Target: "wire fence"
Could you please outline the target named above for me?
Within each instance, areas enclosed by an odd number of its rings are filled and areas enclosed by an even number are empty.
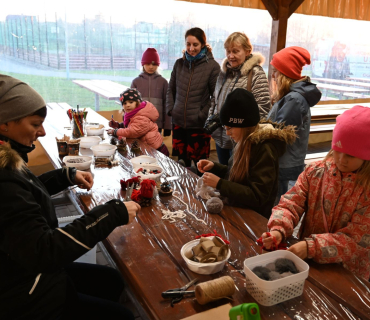
[[[101,20],[97,16],[94,20],[84,18],[82,23],[68,23],[55,13],[55,21],[47,21],[45,16],[8,15],[5,21],[0,22],[0,49],[4,54],[28,61],[58,69],[84,69],[89,70],[106,69],[135,69],[139,68],[142,53],[149,47],[155,47],[161,58],[161,68],[166,69],[172,69],[174,63],[182,54],[184,47],[184,33],[191,27],[189,23],[177,22],[162,24],[156,24],[144,22],[138,22],[128,28],[122,24],[114,23]],[[219,28],[207,28],[206,32],[208,40],[213,49],[213,55],[219,62],[223,59],[225,54],[223,44],[230,31]],[[267,58],[269,53],[269,44],[254,45],[256,51],[261,51]]]

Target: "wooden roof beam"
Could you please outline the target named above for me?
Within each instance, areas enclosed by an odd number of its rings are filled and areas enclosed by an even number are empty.
[[[269,61],[271,61],[274,54],[284,48],[286,44],[286,38],[288,21],[289,17],[293,14],[304,1],[305,0],[262,0],[266,8],[269,12],[273,20],[272,25],[270,47],[270,52]],[[269,63],[268,78],[270,85],[271,83],[271,66]]]
[[[293,14],[304,1],[305,0],[292,0],[289,6],[289,17]]]

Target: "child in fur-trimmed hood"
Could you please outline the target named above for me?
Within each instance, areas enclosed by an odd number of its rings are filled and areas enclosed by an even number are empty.
[[[202,159],[198,163],[198,170],[203,173],[203,180],[206,185],[219,189],[221,196],[226,197],[231,205],[249,208],[268,218],[272,209],[277,192],[278,173],[279,167],[278,158],[286,151],[286,144],[294,143],[296,136],[293,126],[284,127],[283,125],[260,120],[259,109],[253,94],[243,88],[237,88],[228,95],[220,113],[220,120],[226,132],[236,144],[233,154],[229,161],[228,166]]]

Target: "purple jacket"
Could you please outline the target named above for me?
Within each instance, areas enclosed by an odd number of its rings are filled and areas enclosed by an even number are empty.
[[[158,120],[156,121],[158,128],[165,129],[172,129],[172,118],[166,114],[166,94],[168,86],[168,82],[157,72],[151,75],[144,72],[142,72],[139,76],[132,81],[131,86],[132,88],[136,88],[140,91],[143,101],[148,101],[152,103],[156,108],[158,110],[159,116]]]

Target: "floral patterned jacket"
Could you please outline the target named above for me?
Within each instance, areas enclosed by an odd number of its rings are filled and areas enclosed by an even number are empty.
[[[319,263],[343,263],[344,268],[369,281],[370,269],[370,188],[366,189],[355,183],[357,173],[340,173],[333,160],[316,162],[308,166],[298,179],[294,187],[283,196],[278,205],[274,207],[268,224],[269,230],[280,230],[287,237],[291,236],[302,215],[306,213],[300,232],[300,239],[305,239],[308,247],[308,257]],[[324,215],[327,223],[327,229],[325,225]]]

